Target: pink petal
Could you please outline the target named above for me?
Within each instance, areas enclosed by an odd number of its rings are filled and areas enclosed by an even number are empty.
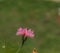
[[[24,33],[24,29],[23,28],[19,28],[17,31],[16,35],[23,35]]]
[[[26,33],[25,35],[28,37],[33,38],[34,36],[33,30],[32,32],[30,28]]]
[[[20,28],[16,31],[22,31],[23,29],[24,28]]]

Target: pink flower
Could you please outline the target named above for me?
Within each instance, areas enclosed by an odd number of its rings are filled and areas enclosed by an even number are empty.
[[[17,31],[16,35],[21,36],[19,35],[23,36],[23,35],[27,37],[33,38],[34,37],[34,33],[31,29],[23,28],[19,28]]]
[[[25,36],[32,38],[34,37],[34,32],[30,29],[26,31],[28,32],[25,33]]]
[[[17,31],[16,35],[20,35],[18,36],[23,35],[24,35],[24,29],[23,28],[19,28]]]

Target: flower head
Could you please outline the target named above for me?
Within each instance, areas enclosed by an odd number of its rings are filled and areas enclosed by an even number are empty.
[[[34,48],[32,53],[38,53],[36,48]]]
[[[34,37],[34,33],[31,29],[23,28],[19,28],[17,31],[16,35],[21,36],[19,35],[23,36],[23,35],[27,37],[33,38]]]

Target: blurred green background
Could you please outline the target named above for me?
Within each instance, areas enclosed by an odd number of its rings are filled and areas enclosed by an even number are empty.
[[[59,20],[60,21],[57,15],[58,11],[59,10],[57,10],[60,5],[60,3],[58,3],[50,1],[32,0],[0,0],[0,53],[16,53],[17,49],[19,45],[19,42],[21,46],[21,37],[17,37],[16,34],[17,29],[20,27],[25,27],[30,28],[35,31],[35,37],[34,39],[30,39],[30,38],[26,41],[23,47],[19,53],[32,53],[33,49],[33,48],[37,48],[38,52],[39,53],[60,53],[60,24]],[[3,45],[7,46],[4,48],[2,48]]]

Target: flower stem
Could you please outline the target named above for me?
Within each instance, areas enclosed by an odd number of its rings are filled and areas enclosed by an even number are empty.
[[[19,52],[21,49],[20,43],[19,46],[16,52],[16,53],[20,53]]]
[[[19,47],[17,51],[16,52],[16,53],[20,53],[19,52],[21,48]]]

